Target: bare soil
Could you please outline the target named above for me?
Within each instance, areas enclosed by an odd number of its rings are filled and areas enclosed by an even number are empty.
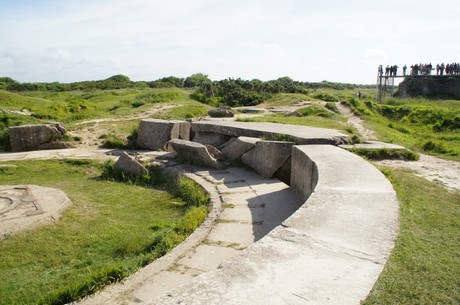
[[[115,118],[98,119],[90,120],[78,123],[76,128],[75,128],[69,132],[71,135],[80,137],[81,141],[77,145],[78,148],[92,148],[101,146],[104,140],[102,136],[113,133],[113,131],[117,129],[117,123],[127,121],[138,120],[150,117],[151,115],[156,114],[168,109],[175,107],[174,105],[163,105],[159,106],[154,106],[143,112],[133,113]]]

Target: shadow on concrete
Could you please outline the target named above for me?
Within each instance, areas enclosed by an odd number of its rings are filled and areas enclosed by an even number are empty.
[[[225,210],[223,216],[229,220],[246,224],[250,224],[254,241],[258,241],[294,213],[303,203],[300,197],[287,185],[276,178],[266,179],[252,172],[239,168],[230,168],[226,170],[209,171],[209,176],[218,181],[217,186],[224,201],[230,201],[227,203],[232,203],[232,210]]]

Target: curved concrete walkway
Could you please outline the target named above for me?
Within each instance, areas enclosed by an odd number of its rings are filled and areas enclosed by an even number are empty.
[[[169,254],[141,270],[121,283],[109,287],[98,293],[83,300],[78,304],[146,304],[153,298],[169,292],[181,285],[192,282],[195,277],[206,272],[217,269],[225,261],[239,254],[246,248],[275,228],[300,207],[302,201],[288,186],[276,179],[265,179],[251,172],[238,168],[231,168],[224,170],[200,170],[195,167],[190,167],[186,170],[189,176],[201,184],[212,195],[214,210],[219,215],[212,215],[212,222],[204,225],[203,232],[196,232],[186,242]]]
[[[262,239],[246,248],[243,252],[221,264],[219,268],[196,277],[193,281],[174,290],[158,298],[152,299],[148,304],[357,304],[365,299],[378,277],[392,248],[398,227],[398,203],[392,186],[382,173],[361,158],[337,147],[326,145],[295,146],[293,153],[292,169],[296,171],[293,178],[299,184],[291,186],[298,189],[300,194],[308,199],[298,211]]]

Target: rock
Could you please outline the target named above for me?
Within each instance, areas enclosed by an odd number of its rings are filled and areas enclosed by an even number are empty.
[[[124,151],[117,161],[115,165],[115,168],[122,170],[124,172],[134,176],[148,174],[148,170],[141,164],[132,157],[130,156],[125,152]]]
[[[173,139],[168,142],[169,146],[170,145],[180,158],[188,162],[196,165],[208,167],[216,169],[222,168],[223,166],[218,160],[211,155],[206,146],[202,144],[184,140],[180,139]]]
[[[9,133],[11,148],[12,151],[27,151],[40,149],[41,145],[43,150],[44,144],[52,142],[59,139],[65,134],[66,130],[62,124],[58,123],[59,124],[47,124],[29,125],[10,127],[9,129]]]
[[[193,142],[196,142],[205,145],[211,145],[215,147],[217,147],[227,142],[230,138],[230,136],[225,135],[217,133],[203,132],[196,132],[193,138]]]
[[[222,107],[220,108],[212,109],[208,111],[208,115],[211,117],[221,118],[224,117],[233,117],[234,115],[234,113],[229,110],[231,109]]]
[[[142,119],[139,125],[138,137],[136,143],[138,147],[144,149],[155,150],[164,149],[169,140],[179,138],[180,130],[180,123],[176,121],[170,121],[154,119]]]
[[[232,161],[237,159],[250,150],[255,146],[257,142],[262,141],[258,138],[254,138],[241,136],[232,141],[222,149],[222,153],[227,159]]]
[[[254,171],[260,175],[265,178],[271,178],[282,165],[288,160],[291,155],[291,151],[294,144],[293,142],[265,141],[260,141],[255,144],[255,147],[243,155],[242,155],[241,159],[243,163],[251,167]]]

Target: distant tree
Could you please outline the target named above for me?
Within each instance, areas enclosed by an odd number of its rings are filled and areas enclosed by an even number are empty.
[[[196,73],[186,78],[184,82],[184,87],[191,88],[200,86],[204,84],[208,84],[212,82],[208,77],[208,76],[201,73]]]
[[[119,74],[110,77],[105,80],[110,81],[121,83],[127,83],[131,82],[131,81],[128,76],[122,75],[123,74]]]
[[[185,79],[172,76],[168,76],[170,77],[165,77],[161,78],[156,81],[154,81],[154,83],[157,82],[168,83],[175,87],[181,88],[184,87],[184,83]]]
[[[15,80],[9,77],[0,77],[0,89],[7,90],[10,85],[17,85],[20,83]]]

